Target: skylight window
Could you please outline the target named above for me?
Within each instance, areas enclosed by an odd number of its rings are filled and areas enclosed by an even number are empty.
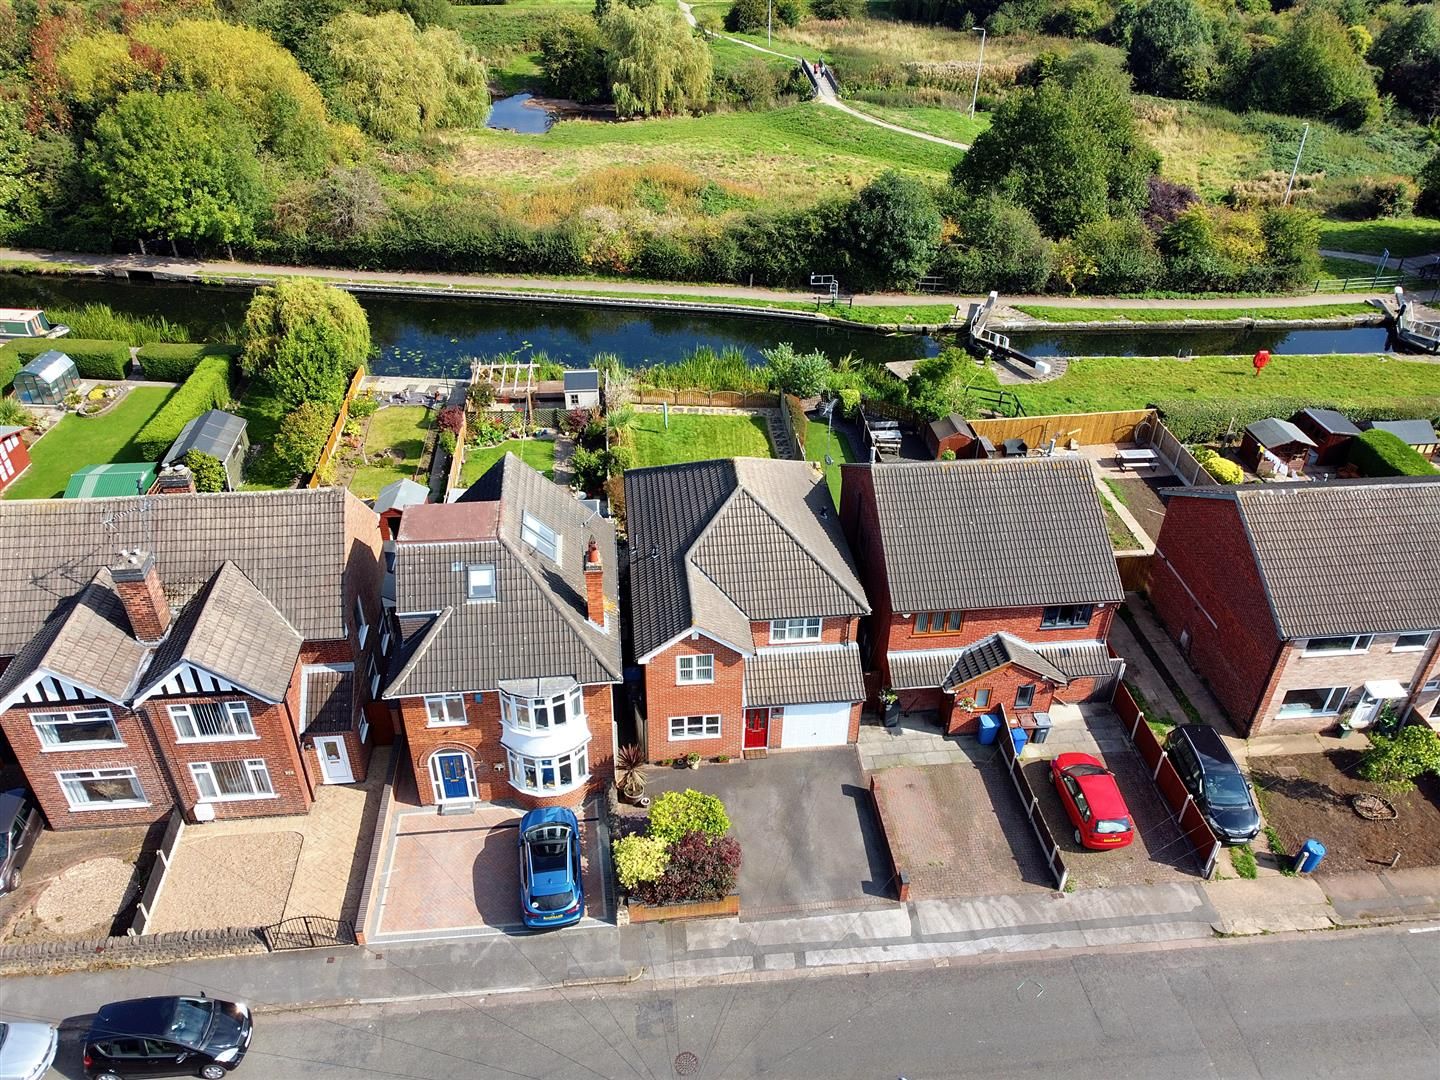
[[[467,566],[467,597],[469,601],[492,602],[496,600],[496,587],[495,568],[493,563]]]
[[[533,548],[550,560],[558,564],[559,560],[559,539],[553,529],[526,512],[522,517],[521,539],[523,543]]]

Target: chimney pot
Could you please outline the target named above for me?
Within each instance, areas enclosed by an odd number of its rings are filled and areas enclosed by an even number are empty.
[[[597,541],[592,537],[587,548],[584,567],[586,592],[587,618],[594,624],[603,628],[606,624],[603,566]]]
[[[120,551],[118,560],[110,569],[111,577],[137,640],[145,644],[155,644],[163,639],[170,623],[171,613],[165,597],[153,555],[143,550]]]

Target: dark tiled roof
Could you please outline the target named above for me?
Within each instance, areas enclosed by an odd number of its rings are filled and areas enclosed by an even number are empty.
[[[1070,679],[1086,677],[1101,677],[1113,674],[1119,661],[1110,655],[1106,645],[1100,642],[1066,642],[1050,644],[1030,644],[1035,653],[1050,662]]]
[[[891,689],[902,690],[939,687],[953,667],[963,650],[957,649],[938,649],[934,650],[907,650],[890,652]]]
[[[1298,424],[1303,417],[1313,424],[1315,428],[1329,434],[1356,435],[1360,433],[1360,429],[1346,417],[1336,410],[1312,407],[1302,410],[1291,419]]]
[[[861,701],[866,695],[858,647],[851,645],[817,648],[788,648],[760,652],[744,661],[744,687],[746,704],[755,707]]]
[[[1287,445],[1294,443],[1312,447],[1316,445],[1310,437],[1289,421],[1276,418],[1266,418],[1253,422],[1244,429],[1264,448]]]
[[[1412,420],[1376,421],[1371,422],[1366,426],[1372,429],[1386,431],[1396,436],[1408,445],[1415,446],[1427,446],[1436,444],[1440,439],[1428,420],[1421,419]]]
[[[1121,600],[1123,593],[1090,465],[1076,456],[871,466],[893,610],[901,612],[1020,607]]]
[[[1013,664],[1042,678],[1061,685],[1069,682],[1067,675],[1050,661],[1041,656],[1021,640],[1008,634],[1001,633],[990,636],[960,651],[953,666],[942,682],[942,688],[950,691],[1001,668]]]
[[[973,429],[964,417],[957,413],[932,422],[929,427],[935,438],[939,441],[956,434],[962,434],[973,440],[976,436]]]
[[[585,684],[616,682],[621,678],[615,539],[612,525],[513,455],[507,454],[470,488],[465,499],[453,504],[428,505],[407,510],[396,547],[396,601],[403,638],[401,648],[391,666],[387,697],[493,689],[505,679],[567,676]],[[599,546],[607,607],[611,612],[607,631],[589,622],[586,612],[585,551],[592,536]],[[558,565],[521,540],[522,519],[528,513],[557,533],[560,545]],[[468,602],[466,566],[483,564],[496,567],[496,602]],[[494,492],[497,503],[488,507],[474,498],[481,492]],[[414,616],[440,614],[440,618],[422,621]]]
[[[351,496],[339,489],[307,489],[271,492],[157,496],[146,499],[134,498],[0,501],[0,648],[0,656],[14,654],[37,632],[58,603],[78,591],[123,548],[144,547],[155,554],[157,568],[172,608],[179,610],[210,579],[223,561],[233,561],[306,640],[339,639],[346,633],[341,576],[349,554],[344,511]]]
[[[352,700],[354,677],[352,671],[329,668],[314,668],[305,673],[304,697],[305,705],[302,734],[335,734],[350,730],[352,723]]]
[[[631,549],[631,619],[637,656],[643,656],[693,627],[708,631],[745,650],[751,646],[749,622],[783,617],[860,615],[869,609],[822,476],[807,463],[742,458],[627,471],[626,506]]]

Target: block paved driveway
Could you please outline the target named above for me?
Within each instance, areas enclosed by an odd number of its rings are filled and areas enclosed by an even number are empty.
[[[699,770],[664,768],[647,770],[647,793],[653,797],[665,791],[693,788],[723,799],[732,823],[731,834],[741,843],[743,860],[739,878],[742,917],[886,903],[893,899],[891,873],[866,782],[854,746],[774,753],[764,759],[702,765]]]

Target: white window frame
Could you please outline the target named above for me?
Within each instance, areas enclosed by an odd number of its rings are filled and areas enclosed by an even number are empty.
[[[107,708],[31,712],[30,719],[39,740],[41,752],[59,752],[107,747],[112,748],[125,746],[111,709]],[[63,727],[70,724],[93,723],[103,718],[109,723],[114,738],[107,740],[92,740],[69,742],[46,740],[45,728]]]
[[[80,812],[148,807],[150,803],[146,798],[136,770],[132,767],[119,767],[83,770],[61,770],[54,774],[71,811]],[[130,799],[102,801],[75,801],[67,784],[80,784],[87,780],[127,779],[131,781],[136,797]]]
[[[1342,711],[1344,704],[1350,693],[1350,686],[1333,686],[1329,687],[1291,687],[1289,693],[1326,691],[1327,695],[1325,703],[1320,710],[1300,710],[1287,706],[1282,699],[1277,708],[1276,717],[1314,717],[1336,715]]]
[[[522,514],[521,533],[521,541],[558,565],[560,560],[561,540],[556,531],[526,511]]]
[[[544,756],[523,755],[507,748],[507,766],[509,783],[517,790],[530,794],[545,795],[558,795],[581,788],[589,779],[588,749],[585,744],[560,754]],[[543,778],[547,769],[554,781],[546,785]],[[568,768],[571,778],[567,784],[560,779]],[[535,778],[533,784],[526,781],[531,774]]]
[[[468,720],[465,711],[463,694],[445,694],[441,695],[426,695],[423,699],[427,713],[427,727],[433,728],[466,726]],[[458,704],[461,719],[456,720],[451,716],[452,704]]]
[[[823,633],[823,619],[819,617],[799,617],[786,619],[772,620],[770,624],[770,639],[772,643],[803,643],[820,641]],[[812,624],[814,628],[812,633],[811,628]]]
[[[179,743],[198,743],[231,742],[258,740],[259,736],[255,729],[252,715],[246,702],[237,700],[220,702],[192,702],[167,705],[167,709]],[[220,708],[226,719],[233,726],[242,723],[249,728],[248,732],[215,735],[201,734],[195,718],[196,705],[213,705]],[[187,735],[182,727],[182,717],[193,733]]]
[[[1307,658],[1314,657],[1357,655],[1368,653],[1373,643],[1373,635],[1338,635],[1307,639],[1302,656]],[[1340,642],[1347,641],[1351,644],[1345,648],[1314,648],[1316,642]]]
[[[369,658],[368,665],[368,670],[370,689],[370,700],[379,700],[378,692],[380,687],[381,675],[378,665],[373,655]]]
[[[714,654],[685,654],[676,657],[676,685],[684,685],[710,684],[714,682]],[[702,669],[708,669],[708,673],[700,674]]]
[[[1422,685],[1421,692],[1423,693],[1440,691],[1440,677],[1436,677],[1428,680]]]
[[[722,717],[717,714],[698,714],[685,716],[671,716],[668,721],[669,739],[674,741],[715,739],[722,735]]]
[[[582,685],[578,685],[561,693],[542,698],[524,698],[500,692],[502,718],[505,724],[517,731],[527,733],[541,733],[564,728],[577,721],[582,724],[587,722]]]
[[[362,597],[358,593],[355,598],[356,624],[356,636],[359,647],[363,648],[368,638],[369,626],[366,616]]]
[[[1417,631],[1409,633],[1398,634],[1392,648],[1391,652],[1416,652],[1423,651],[1428,648],[1433,638],[1433,631]],[[1424,638],[1419,644],[1401,644],[1401,638]]]
[[[362,746],[366,743],[370,729],[370,723],[367,716],[362,709],[358,732],[358,738],[359,742]]]
[[[391,639],[390,629],[388,620],[382,615],[379,644],[379,651],[382,657],[388,655],[390,649]]]
[[[214,762],[208,761],[188,763],[191,777],[201,803],[250,801],[277,798],[268,770],[267,764],[263,758],[231,759]],[[234,794],[221,794],[214,768],[216,764],[239,765],[251,788],[250,792]],[[256,790],[262,777],[265,790]],[[206,783],[214,793],[206,794]]]
[[[494,564],[474,564],[466,566],[467,603],[494,603],[497,599],[497,579],[496,568]],[[483,587],[477,591],[476,575],[488,572],[489,577],[488,588]]]

